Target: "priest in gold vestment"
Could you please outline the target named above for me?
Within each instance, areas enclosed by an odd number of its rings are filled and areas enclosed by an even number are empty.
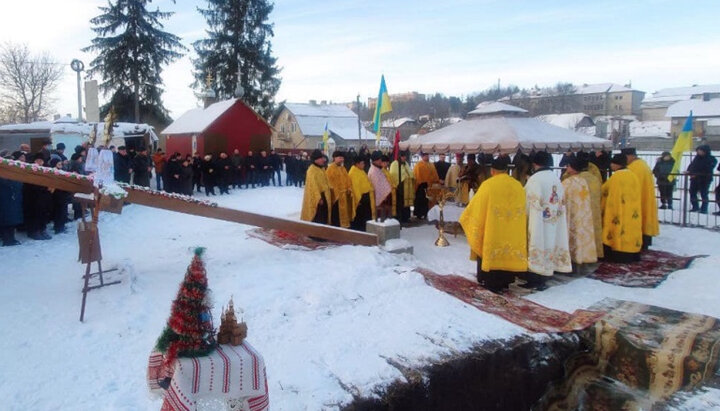
[[[637,177],[633,172],[627,169],[627,158],[621,154],[616,154],[611,161],[611,167],[613,173],[602,186],[603,238],[605,259],[609,261],[625,263],[639,260],[643,243],[642,232],[642,222],[641,187]]]
[[[353,196],[353,208],[355,216],[350,225],[352,229],[360,231],[366,231],[366,221],[376,219],[375,190],[368,176],[364,171],[365,165],[365,157],[356,157],[353,165],[350,170],[349,175],[352,182]]]
[[[305,184],[301,214],[301,220],[324,224],[329,224],[331,220],[329,202],[331,198],[331,191],[324,168],[325,162],[325,158],[320,150],[314,150],[310,157],[312,162],[308,168],[305,179]]]
[[[429,162],[429,153],[420,152],[421,161],[416,164],[413,170],[415,188],[414,215],[419,219],[426,219],[429,208],[429,201],[427,197],[427,190],[433,186],[431,185],[441,183],[441,181],[433,163]]]
[[[338,227],[349,228],[350,224],[354,217],[354,209],[352,205],[352,183],[348,174],[347,170],[344,166],[344,152],[336,151],[332,154],[333,162],[327,167],[326,174],[331,189],[332,199],[330,200],[332,217],[331,224]]]
[[[584,178],[579,175],[583,165],[581,158],[575,157],[568,162],[565,174],[567,176],[562,182],[565,192],[566,212],[571,262],[575,265],[574,270],[577,270],[577,265],[597,262],[597,253],[591,203],[592,199],[588,185]]]
[[[588,187],[590,195],[590,205],[592,213],[592,222],[595,239],[596,254],[598,258],[604,257],[604,250],[602,236],[602,211],[601,207],[602,191],[602,177],[597,166],[589,162],[589,154],[580,151],[577,156],[579,171],[579,176],[584,179]]]
[[[471,251],[471,259],[477,261],[477,276],[479,284],[495,292],[500,292],[513,282],[516,274],[526,272],[528,267],[527,250],[527,219],[525,193],[521,184],[507,174],[509,159],[504,156],[493,160],[491,171],[492,176],[482,184],[459,219],[467,238]]]
[[[637,177],[641,187],[642,219],[643,241],[643,250],[646,250],[652,243],[652,237],[659,235],[658,207],[655,190],[654,179],[652,172],[650,168],[645,161],[637,157],[636,148],[623,148],[622,152],[626,157],[628,162],[627,169],[633,172]]]
[[[414,202],[415,189],[413,180],[414,178],[407,161],[409,154],[407,151],[401,151],[397,159],[391,163],[389,172],[392,184],[396,189],[396,215],[400,222],[403,223],[410,221],[410,208]]]

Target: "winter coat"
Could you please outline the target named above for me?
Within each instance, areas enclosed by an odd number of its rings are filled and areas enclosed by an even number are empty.
[[[167,184],[166,191],[168,192],[179,193],[181,189],[180,175],[182,166],[180,162],[176,160],[172,160],[167,162],[165,167],[166,173],[166,180]],[[175,177],[177,174],[177,178]]]
[[[52,194],[47,187],[30,184],[23,184],[23,192],[22,196],[24,217],[25,223],[29,223],[35,225],[45,224],[50,221],[52,206]]]
[[[134,184],[141,186],[149,187],[150,173],[151,172],[147,170],[152,167],[151,159],[147,155],[137,154],[132,160],[132,167],[134,175]]]
[[[228,157],[224,158],[219,158],[216,162],[217,169],[219,182],[226,185],[230,183],[233,170],[233,165],[232,160]]]
[[[131,162],[129,155],[122,155],[118,153],[114,153],[114,177],[116,181],[128,183],[130,182],[130,174],[129,170]]]
[[[702,156],[696,155],[688,167],[687,173],[691,175],[691,179],[694,179],[699,184],[709,184],[712,180],[712,174],[716,164],[717,164],[717,159],[710,154],[710,147],[706,145],[702,145],[697,148],[699,150],[703,150],[706,154]]]
[[[180,185],[178,191],[182,194],[189,195],[193,195],[193,174],[194,172],[192,166],[188,165],[187,167],[181,165],[180,174]]]
[[[217,179],[217,168],[215,164],[215,161],[211,159],[210,161],[203,160],[201,166],[203,185],[212,187],[216,185]]]
[[[22,224],[23,222],[23,183],[11,180],[0,179],[0,227],[10,227]]]
[[[269,158],[269,162],[274,171],[281,170],[282,170],[282,161],[281,157],[277,154],[272,154],[267,158]]]
[[[675,180],[671,183],[668,179],[669,174],[671,173],[675,163],[675,160],[671,157],[670,160],[663,160],[663,158],[659,158],[656,163],[653,169],[653,173],[659,186],[664,186],[673,185]]]

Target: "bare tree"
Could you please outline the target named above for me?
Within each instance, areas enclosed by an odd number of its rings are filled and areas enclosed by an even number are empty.
[[[32,55],[27,45],[23,44],[5,43],[0,48],[0,114],[5,122],[23,122],[27,123],[45,118],[50,115],[53,101],[52,94],[56,89],[63,74],[63,67],[47,53]]]

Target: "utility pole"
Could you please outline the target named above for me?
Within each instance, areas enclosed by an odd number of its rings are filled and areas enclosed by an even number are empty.
[[[82,122],[83,117],[82,112],[82,98],[81,77],[80,73],[84,70],[84,63],[78,59],[72,60],[70,65],[72,70],[77,73],[77,87],[78,109],[78,122]]]
[[[359,143],[361,147],[362,145],[362,131],[361,133],[362,128],[360,114],[361,116],[360,95],[358,92],[356,99],[356,103],[358,119],[358,131]]]

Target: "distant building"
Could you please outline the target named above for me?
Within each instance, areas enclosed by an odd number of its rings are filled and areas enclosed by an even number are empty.
[[[713,98],[720,98],[720,83],[713,85],[695,85],[688,87],[680,87],[661,89],[644,98],[641,105],[642,117],[642,121],[656,121],[667,120],[666,115],[668,108],[677,102],[694,99]]]
[[[381,135],[393,142],[396,131],[400,131],[400,138],[402,142],[408,139],[410,135],[417,134],[420,128],[420,125],[418,121],[408,117],[405,117],[397,119],[382,121],[381,131]]]
[[[669,106],[666,113],[666,117],[670,118],[671,124],[671,136],[676,137],[680,133],[689,114],[692,110],[694,120],[693,124],[694,136],[712,143],[714,149],[717,149],[720,144],[720,134],[717,126],[720,121],[720,98],[710,98],[710,93],[704,93],[702,98],[699,99],[695,98],[676,102]]]
[[[563,114],[550,114],[537,116],[536,118],[540,120],[556,126],[580,132],[588,135],[595,136],[596,130],[595,124],[591,117],[584,113],[565,113]]]
[[[353,146],[357,151],[363,143],[369,147],[375,147],[376,136],[363,126],[358,127],[358,116],[347,105],[339,104],[319,104],[312,101],[308,103],[284,103],[277,110],[272,122],[275,132],[272,142],[273,149],[283,152],[309,151],[322,147],[324,130],[327,123],[329,137],[333,141],[336,149],[346,150]],[[387,139],[383,139],[383,144],[387,145]]]
[[[389,94],[389,96],[391,103],[396,102],[406,102],[416,100],[425,100],[425,95],[412,90],[411,92],[402,93],[394,94]],[[373,112],[377,103],[377,98],[368,98],[368,109]]]
[[[629,85],[621,85],[613,83],[601,83],[597,84],[584,84],[580,86],[576,86],[573,92],[562,94],[556,94],[551,91],[547,91],[536,89],[528,93],[519,93],[499,100],[528,110],[532,116],[582,112],[592,117],[598,116],[637,115],[641,114],[640,106],[645,93],[634,89]]]
[[[248,150],[259,151],[263,149],[270,150],[271,143],[272,127],[263,117],[239,99],[234,98],[214,103],[204,108],[195,108],[186,112],[161,132],[161,141],[166,148],[167,153],[178,152],[184,155],[196,152],[200,154],[211,153],[217,154],[222,151],[231,153],[235,148],[246,154]]]

